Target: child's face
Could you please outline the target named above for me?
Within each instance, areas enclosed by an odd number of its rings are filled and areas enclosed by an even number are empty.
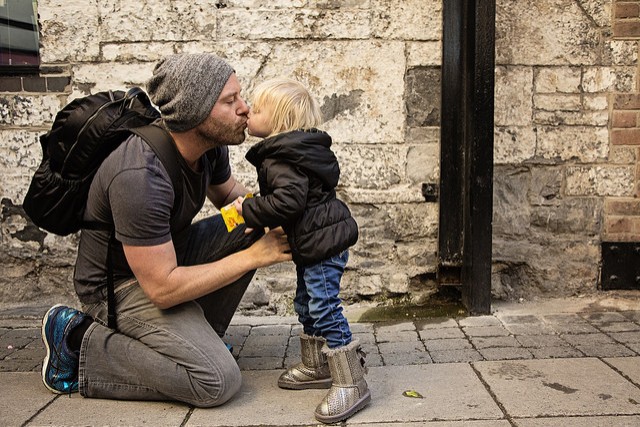
[[[258,109],[251,108],[249,113],[247,122],[248,132],[250,135],[263,138],[269,136],[272,132],[269,122],[271,115],[270,108],[263,106]]]

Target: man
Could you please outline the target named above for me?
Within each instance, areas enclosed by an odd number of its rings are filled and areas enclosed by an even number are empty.
[[[110,231],[82,230],[74,279],[76,291],[83,306],[83,312],[64,306],[52,306],[43,319],[43,338],[47,352],[43,367],[43,380],[46,387],[57,394],[78,391],[85,397],[140,400],[177,400],[199,407],[217,406],[231,398],[241,387],[240,371],[232,355],[221,339],[256,269],[292,259],[282,230],[246,233],[243,225],[228,233],[219,214],[191,224],[207,196],[218,209],[248,191],[231,174],[227,145],[239,145],[244,141],[248,107],[240,95],[241,88],[234,71],[225,61],[211,54],[171,55],[158,63],[147,86],[150,97],[161,113],[161,124],[173,138],[178,151],[184,185],[181,204],[174,208],[174,190],[166,170],[153,151],[139,136],[132,136],[109,156],[100,167],[92,183],[84,220],[114,223],[116,243],[112,245],[113,274],[116,285],[117,332],[106,327],[106,265]]]

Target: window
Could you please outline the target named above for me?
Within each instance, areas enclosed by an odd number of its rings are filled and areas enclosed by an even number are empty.
[[[37,4],[36,0],[0,0],[0,71],[7,72],[31,72],[36,71],[40,63],[39,56],[38,28],[36,8]]]

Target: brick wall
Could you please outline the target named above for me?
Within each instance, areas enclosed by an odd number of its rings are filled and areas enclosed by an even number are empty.
[[[610,140],[612,149],[625,148],[635,150],[637,158],[635,180],[635,189],[633,197],[610,197],[605,200],[604,211],[605,216],[603,237],[603,241],[640,241],[640,96],[640,82],[640,69],[637,70],[636,86],[631,93],[616,93],[612,94],[610,126]],[[613,5],[613,34],[615,40],[640,40],[640,1],[616,0]]]

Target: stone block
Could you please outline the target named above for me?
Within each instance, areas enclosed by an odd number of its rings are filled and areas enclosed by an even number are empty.
[[[537,94],[533,97],[535,109],[547,111],[579,111],[582,107],[582,97],[578,94]]]
[[[227,8],[217,11],[218,17],[217,37],[221,39],[259,39],[263,40],[292,39],[368,39],[372,31],[371,26],[370,11],[355,9],[339,9],[335,10],[327,9],[265,9]]]
[[[567,167],[566,176],[566,194],[577,196],[632,196],[634,192],[635,172],[634,167],[624,166],[606,166],[571,166]]]
[[[581,234],[591,236],[596,236],[601,231],[602,223],[602,211],[603,203],[602,199],[594,197],[563,198],[557,206],[542,206],[533,208],[531,212],[531,225],[534,229],[539,228],[548,232],[560,234]]]
[[[405,96],[407,109],[407,126],[412,127],[439,126],[441,117],[441,69],[438,67],[417,67],[408,70],[406,77],[406,92]]]
[[[538,129],[537,138],[537,156],[547,159],[570,160],[577,160],[582,163],[588,163],[606,159],[608,152],[609,134],[606,127],[562,126],[556,127],[543,127]]]
[[[405,147],[393,145],[384,145],[378,146],[349,144],[351,145],[336,146],[334,150],[341,166],[341,182],[346,185],[363,189],[387,189],[394,185],[399,184],[404,177],[405,173],[404,169]]]
[[[404,43],[397,42],[367,41],[356,40],[327,42],[317,41],[291,42],[271,44],[268,56],[262,59],[262,65],[253,72],[260,72],[260,80],[278,76],[289,76],[304,82],[320,102],[326,122],[322,125],[334,138],[337,143],[382,144],[396,144],[403,141],[405,132],[404,90],[405,61]],[[251,63],[255,65],[258,58],[254,58]],[[394,160],[400,159],[395,153]],[[377,153],[380,147],[375,147]]]
[[[571,0],[541,0],[534,3],[508,2],[500,2],[496,4],[496,60],[498,64],[555,65],[569,65],[596,64],[599,59],[598,48],[602,39],[600,30],[591,17],[585,14],[579,4]]]
[[[494,118],[496,126],[526,126],[531,124],[533,105],[532,101],[533,93],[533,69],[530,67],[508,66],[497,66],[495,73],[495,111]]]
[[[603,59],[604,63],[610,63],[614,65],[633,65],[637,63],[638,57],[638,48],[640,44],[637,40],[614,40],[605,41],[604,57]]]
[[[534,78],[534,87],[536,93],[581,93],[581,79],[582,71],[580,67],[564,67],[560,67],[540,68],[535,71]]]
[[[610,146],[609,159],[610,163],[615,164],[622,164],[627,165],[634,164],[638,159],[638,151],[636,147],[630,146]]]
[[[440,67],[442,62],[442,46],[440,41],[413,41],[407,43],[407,67],[412,68],[424,66],[435,67]]]
[[[441,40],[442,24],[442,2],[438,0],[407,0],[400,2],[389,0],[378,0],[373,10],[372,27],[372,36],[376,38],[408,40]]]
[[[57,112],[62,106],[59,98],[55,95],[18,95],[14,95],[0,98],[0,110],[5,110],[6,113],[0,111],[0,124],[15,126],[45,126],[51,123]]]
[[[69,100],[80,96],[84,96],[88,94],[88,89],[92,93],[110,90],[125,90],[133,86],[145,87],[146,81],[151,77],[155,62],[147,63],[116,63],[106,67],[101,64],[81,64],[75,65],[73,71],[74,77],[72,86],[73,92]]]
[[[409,147],[406,160],[407,164],[406,168],[407,178],[412,182],[417,184],[426,183],[437,183],[439,180],[439,175],[440,171],[439,166],[440,148],[439,144],[423,144]]]
[[[38,15],[40,27],[40,34],[47,34],[39,39],[41,45],[40,54],[42,63],[53,63],[87,61],[94,61],[100,58],[100,14],[97,0],[90,0],[85,2],[73,3],[63,0],[44,0],[38,2]]]
[[[174,41],[215,38],[217,27],[218,10],[205,0],[179,0],[169,3],[159,0],[148,0],[142,3],[124,2],[117,0],[106,0],[99,2],[101,25],[101,37],[103,41],[133,42],[155,40]]]
[[[576,111],[546,111],[536,110],[534,113],[534,123],[542,125],[546,127],[551,126],[592,126],[605,128],[608,126],[609,114],[607,110],[593,111],[584,110]]]
[[[533,158],[535,156],[536,142],[536,128],[525,126],[511,126],[507,127],[497,126],[494,129],[494,164],[517,164]]]
[[[587,67],[584,71],[582,85],[582,89],[586,92],[629,92],[633,91],[636,85],[636,69],[632,67]]]

